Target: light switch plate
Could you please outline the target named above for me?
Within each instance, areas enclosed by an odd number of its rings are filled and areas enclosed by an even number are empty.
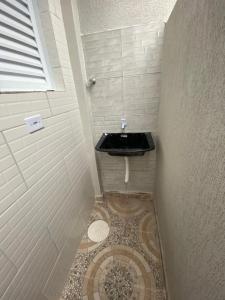
[[[41,129],[44,127],[43,124],[41,115],[35,115],[24,119],[25,123],[26,123],[27,127],[29,133],[32,133]]]

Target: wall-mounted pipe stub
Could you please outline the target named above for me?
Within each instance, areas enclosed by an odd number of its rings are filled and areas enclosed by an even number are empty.
[[[86,85],[88,87],[86,88],[90,88],[96,84],[96,78],[93,76],[89,78]]]
[[[129,161],[127,156],[124,157],[125,161],[125,183],[128,183],[129,181]]]

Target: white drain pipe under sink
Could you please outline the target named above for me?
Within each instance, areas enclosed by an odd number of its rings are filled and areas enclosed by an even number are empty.
[[[125,161],[125,183],[126,185],[129,181],[129,161],[127,156],[124,157]],[[123,135],[125,131],[125,129],[127,126],[127,122],[125,118],[123,118],[125,117],[121,118],[121,135]]]
[[[129,161],[127,156],[124,157],[125,161],[125,183],[128,183],[129,181]]]

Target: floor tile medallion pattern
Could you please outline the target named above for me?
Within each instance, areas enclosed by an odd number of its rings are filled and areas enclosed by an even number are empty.
[[[153,204],[149,194],[132,194],[106,193],[102,201],[97,202],[90,217],[89,224],[96,220],[104,220],[109,224],[110,230],[108,237],[104,241],[97,243],[93,242],[88,238],[87,233],[84,235],[68,276],[62,296],[62,300],[76,300],[80,299],[95,300],[143,300],[164,300],[166,299],[160,251],[157,230]]]

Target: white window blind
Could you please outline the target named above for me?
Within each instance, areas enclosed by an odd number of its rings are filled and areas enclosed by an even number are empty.
[[[51,89],[49,73],[37,28],[33,6],[31,0],[0,0],[0,92],[25,91],[42,91]]]

